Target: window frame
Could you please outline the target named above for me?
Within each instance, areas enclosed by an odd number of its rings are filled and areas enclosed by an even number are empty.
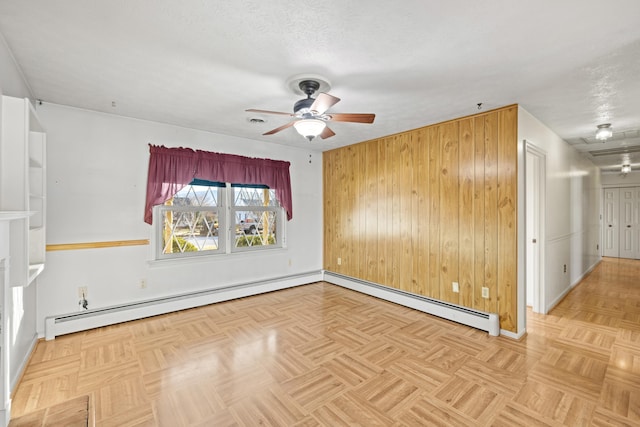
[[[282,236],[282,228],[284,223],[283,214],[283,208],[279,206],[229,206],[230,212],[229,219],[233,219],[230,224],[234,228],[233,237],[231,231],[228,232],[229,240],[233,239],[233,242],[230,242],[230,253],[251,252],[279,248],[283,247]],[[275,228],[275,244],[271,245],[245,246],[246,247],[236,246],[235,241],[238,234],[236,230],[239,224],[235,222],[236,213],[240,211],[263,212],[274,212],[276,221]],[[248,236],[245,232],[244,236]]]
[[[269,188],[265,186],[248,185],[224,183],[224,185],[208,185],[218,188],[217,206],[184,206],[160,205],[155,206],[153,210],[153,236],[154,244],[151,245],[154,252],[152,258],[156,261],[197,259],[204,257],[214,257],[223,255],[253,253],[286,248],[286,231],[285,210],[275,198],[277,204],[272,206],[235,205],[234,188]],[[214,249],[175,253],[164,253],[164,215],[166,211],[177,212],[218,212],[218,248]],[[236,247],[237,228],[236,213],[241,211],[258,212],[274,212],[275,218],[275,244]],[[195,181],[185,186],[206,186],[202,181],[196,182]]]
[[[154,215],[157,215],[158,225],[154,226],[155,230],[157,246],[155,259],[160,260],[203,256],[220,254],[225,252],[226,239],[220,239],[220,231],[221,227],[226,227],[224,221],[226,216],[219,213],[224,210],[219,206],[178,206],[158,205],[154,211]],[[164,254],[164,241],[163,236],[164,228],[163,211],[180,212],[218,212],[218,249],[199,250],[191,252],[170,253]]]

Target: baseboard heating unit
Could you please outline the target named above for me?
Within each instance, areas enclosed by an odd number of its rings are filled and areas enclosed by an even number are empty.
[[[322,281],[322,271],[317,271],[252,282],[248,282],[217,288],[136,302],[56,316],[46,317],[45,322],[45,340],[51,340],[57,336],[148,317],[240,298]]]
[[[479,311],[437,300],[370,282],[331,272],[324,270],[324,281],[401,305],[488,332],[492,336],[500,336],[499,318],[498,314]]]

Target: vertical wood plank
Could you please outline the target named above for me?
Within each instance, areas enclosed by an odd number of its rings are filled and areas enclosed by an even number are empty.
[[[428,129],[429,153],[429,237],[429,283],[427,296],[438,299],[440,296],[440,234],[439,228],[440,214],[440,202],[439,198],[440,192],[440,140],[439,135],[440,127],[433,126]]]
[[[413,152],[409,134],[405,133],[398,136],[400,153],[399,160],[399,181],[400,209],[399,213],[400,235],[400,247],[401,249],[399,263],[399,288],[406,291],[411,291],[413,287],[413,243],[412,234],[413,230],[412,205],[412,193],[413,187],[412,182],[413,172]]]
[[[485,271],[485,168],[485,142],[484,117],[474,117],[474,123],[474,212],[474,278],[473,301],[471,307],[482,310],[484,310],[484,299],[482,298],[481,289],[484,285]]]
[[[394,265],[395,261],[393,255],[395,250],[393,242],[397,240],[396,234],[394,234],[394,199],[393,195],[395,190],[394,186],[395,176],[395,161],[394,142],[393,137],[386,138],[386,164],[385,164],[387,180],[387,191],[386,195],[387,201],[385,221],[386,223],[386,233],[388,237],[385,249],[386,265],[385,280],[382,284],[390,286],[394,286]]]
[[[354,232],[353,250],[355,255],[353,261],[355,264],[354,269],[356,277],[366,278],[367,272],[367,268],[365,252],[366,246],[366,199],[367,183],[366,144],[356,144],[354,147],[354,180],[356,184],[356,198],[357,202],[355,207],[354,214],[356,221]]]
[[[365,216],[366,223],[364,239],[365,262],[366,268],[364,279],[375,282],[378,280],[378,249],[379,245],[378,240],[378,180],[379,173],[378,168],[378,151],[379,141],[375,141],[365,145],[366,153],[366,158],[364,168],[366,175],[366,209]]]
[[[333,175],[333,162],[332,162],[335,152],[327,152],[323,154],[322,160],[323,180],[323,214],[324,234],[325,236],[329,233],[334,236],[334,217],[332,214],[331,210],[334,205],[334,203],[331,192],[328,190],[332,184],[331,175]],[[323,240],[323,268],[326,270],[335,271],[333,265],[330,260],[333,251],[332,247],[333,239],[328,239],[325,237]]]
[[[453,292],[451,283],[458,280],[458,250],[459,228],[459,211],[458,206],[459,202],[458,163],[458,122],[450,122],[441,126],[442,131],[440,135],[440,154],[441,158],[440,173],[440,205],[441,205],[439,222],[440,234],[440,263],[441,267],[440,276],[440,298],[446,301],[457,303],[459,294]]]
[[[378,220],[378,274],[376,283],[384,284],[387,283],[386,271],[388,267],[387,248],[390,243],[390,237],[387,230],[388,222],[388,174],[387,167],[388,163],[387,154],[387,139],[380,139],[378,145],[378,168],[379,172],[378,183],[378,207],[379,211]]]
[[[474,242],[474,181],[475,177],[474,162],[474,144],[473,119],[460,120],[459,129],[460,140],[459,149],[459,200],[458,204],[459,218],[459,272],[458,276],[460,291],[458,303],[468,307],[473,306],[473,284],[475,279],[474,272],[474,255],[475,251]]]
[[[390,286],[400,290],[400,285],[399,280],[400,276],[399,271],[401,262],[402,242],[400,237],[401,233],[401,200],[400,183],[401,175],[400,152],[401,141],[398,135],[393,136],[391,148],[393,154],[392,161],[392,225],[392,236],[394,236],[391,244],[392,250],[391,256],[392,262],[392,281]]]
[[[347,169],[346,173],[347,177],[347,191],[345,191],[345,203],[347,207],[347,225],[344,230],[345,248],[346,255],[342,260],[345,270],[345,274],[350,276],[357,277],[358,271],[355,247],[354,237],[358,231],[358,217],[356,214],[357,205],[359,198],[358,190],[355,179],[356,171],[357,163],[353,146],[347,146],[348,157],[346,164]]]
[[[412,292],[423,295],[427,295],[429,275],[429,216],[430,212],[429,207],[429,170],[427,130],[421,129],[414,133],[415,156],[414,179],[413,185],[416,193],[412,217],[416,225],[414,233],[414,238],[416,253],[414,269],[415,286]]]
[[[499,167],[498,180],[498,255],[497,274],[499,285],[499,308],[501,328],[515,332],[517,327],[517,211],[517,111],[515,107],[498,112],[499,123],[498,136],[498,163]]]
[[[498,173],[497,154],[497,115],[492,114],[485,116],[485,136],[484,140],[485,146],[485,222],[485,253],[484,286],[488,288],[489,292],[489,298],[485,299],[484,306],[485,311],[493,313],[497,313],[497,262],[498,253],[497,238],[498,233],[497,192],[497,177]]]
[[[342,264],[337,266],[339,272],[343,274],[347,274],[344,261],[347,257],[347,235],[345,231],[349,225],[349,203],[347,197],[350,190],[345,164],[349,161],[348,151],[342,153],[339,159],[336,163],[339,180],[336,181],[335,190],[337,194],[337,202],[339,206],[337,214],[339,218],[336,225],[337,252],[335,258],[336,264],[338,256],[343,260]]]

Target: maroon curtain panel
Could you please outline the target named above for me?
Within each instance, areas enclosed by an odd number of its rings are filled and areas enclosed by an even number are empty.
[[[292,204],[289,168],[289,162],[266,159],[255,158],[197,150],[186,148],[169,148],[162,146],[155,146],[150,144],[150,155],[144,221],[152,225],[152,210],[155,205],[163,204],[177,192],[196,178],[216,182],[227,182],[237,184],[265,185],[274,190],[281,206],[286,210],[288,220],[292,220]]]

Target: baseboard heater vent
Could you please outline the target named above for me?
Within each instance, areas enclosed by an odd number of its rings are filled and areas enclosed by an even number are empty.
[[[322,281],[322,271],[316,271],[252,282],[249,282],[218,288],[147,300],[114,306],[49,317],[45,318],[45,340],[51,340],[57,336],[124,322],[206,305],[259,294]]]
[[[359,279],[354,278],[336,273],[324,271],[324,281],[392,302],[462,324],[486,331],[493,336],[500,336],[499,318],[497,314],[479,311],[422,296]]]

